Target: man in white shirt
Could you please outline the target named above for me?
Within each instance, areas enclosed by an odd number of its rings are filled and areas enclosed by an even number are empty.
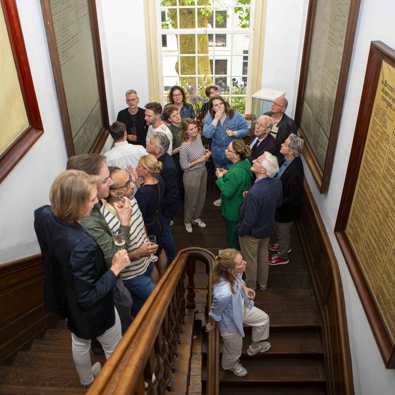
[[[112,124],[109,129],[110,134],[114,140],[114,144],[112,148],[104,154],[106,156],[108,167],[118,167],[122,169],[128,169],[129,166],[131,166],[135,169],[140,158],[147,153],[144,147],[140,145],[133,145],[128,143],[127,138],[126,124],[118,121]]]
[[[172,133],[168,127],[161,118],[162,111],[162,107],[160,103],[156,102],[151,102],[145,105],[145,120],[149,126],[146,139],[148,144],[149,139],[156,133],[163,133],[168,139],[170,143],[167,153],[172,156],[173,137]]]

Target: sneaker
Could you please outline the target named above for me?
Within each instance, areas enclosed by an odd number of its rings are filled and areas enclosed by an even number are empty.
[[[239,377],[241,377],[246,376],[248,372],[247,371],[241,364],[241,363],[237,361],[234,366],[230,369],[229,370],[235,375]]]
[[[280,245],[277,243],[270,243],[268,248],[269,252],[274,253],[278,252],[280,248]]]
[[[204,222],[199,218],[196,219],[191,222],[193,223],[191,224],[196,225],[201,228],[206,228],[206,223]]]
[[[96,377],[99,373],[102,367],[101,363],[100,362],[96,362],[94,365],[93,364],[91,370],[94,377]]]
[[[174,220],[170,220],[169,225],[169,226],[173,226],[174,224]]]
[[[192,233],[192,224],[190,223],[186,223],[184,224],[185,226],[186,232],[191,233]]]
[[[254,356],[258,354],[259,353],[263,353],[268,351],[271,347],[271,343],[267,341],[264,341],[255,346],[251,345],[250,345],[247,350],[247,355],[250,356]]]
[[[213,202],[213,204],[214,206],[219,207],[221,206],[222,202],[221,198],[217,199]]]
[[[289,263],[289,260],[290,259],[277,256],[273,256],[269,261],[269,265],[274,266],[281,265],[285,265]]]

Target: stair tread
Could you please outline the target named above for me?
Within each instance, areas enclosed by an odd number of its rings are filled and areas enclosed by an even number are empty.
[[[220,391],[221,395],[251,395],[255,394],[264,395],[326,395],[325,383],[294,383],[290,384],[272,383],[264,383],[263,385],[251,386],[244,382],[237,383],[235,382],[225,382],[221,384]]]
[[[287,328],[287,330],[280,329],[276,330],[271,330],[270,338],[268,339],[271,343],[272,346],[270,350],[260,355],[263,356],[268,354],[275,355],[295,355],[318,354],[322,354],[323,350],[320,332],[315,328],[299,329],[291,328]],[[246,331],[246,336],[243,342],[243,354],[245,354],[247,348],[251,342],[251,335],[250,331]],[[207,353],[207,347],[205,343],[202,348],[203,353]]]
[[[266,383],[269,382],[283,383],[312,382],[324,382],[326,381],[322,359],[306,357],[302,359],[289,357],[280,359],[271,357],[267,354],[266,358],[242,358],[241,361],[248,371],[247,377],[238,377],[230,372],[221,370],[220,376],[220,380],[226,382]],[[203,371],[203,378],[206,379],[207,373],[205,369]]]
[[[87,391],[82,386],[74,387],[76,388],[70,387],[64,388],[53,386],[43,386],[29,385],[28,390],[25,386],[21,385],[5,384],[0,384],[0,393],[3,395],[27,395],[25,394],[34,395],[42,395],[47,394],[51,395],[55,394],[76,395],[84,394]]]

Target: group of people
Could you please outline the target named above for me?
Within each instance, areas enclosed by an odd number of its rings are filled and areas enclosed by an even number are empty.
[[[293,133],[296,128],[285,114],[286,100],[283,96],[274,101],[271,114],[262,115],[257,119],[254,135],[248,144],[244,140],[249,131],[247,122],[219,93],[219,89],[214,85],[205,89],[209,100],[196,115],[192,104],[187,103],[184,88],[173,86],[169,93],[169,103],[163,109],[161,103],[151,102],[140,108],[137,92],[131,89],[126,92],[127,108],[121,111],[109,130],[114,141],[113,147],[103,154],[82,154],[68,158],[67,169],[53,181],[50,193],[50,204],[35,210],[35,229],[46,266],[45,303],[47,310],[65,317],[72,335],[73,358],[82,385],[89,386],[100,369],[98,363],[92,366],[89,351],[93,338],[101,342],[107,359],[132,320],[154,289],[157,281],[177,253],[171,225],[183,202],[185,231],[191,234],[194,226],[205,229],[206,225],[201,217],[206,198],[207,178],[207,161],[212,160],[215,166],[216,184],[221,194],[220,202],[222,214],[225,218],[228,249],[220,253],[216,267],[214,301],[210,316],[217,321],[222,321],[221,332],[225,343],[226,333],[230,332],[222,366],[241,376],[247,372],[238,362],[243,320],[258,327],[249,350],[250,356],[270,348],[268,341],[268,315],[255,308],[249,315],[239,306],[237,317],[225,318],[242,299],[249,309],[257,289],[265,289],[267,285],[269,253],[272,265],[288,263],[289,235],[291,224],[299,216],[303,169],[299,156],[303,149],[303,141]],[[246,284],[240,277],[245,270]],[[279,168],[278,159],[283,162]]]

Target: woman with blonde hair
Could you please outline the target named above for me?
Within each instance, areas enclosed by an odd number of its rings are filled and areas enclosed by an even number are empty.
[[[183,141],[180,147],[180,165],[183,171],[183,181],[185,194],[184,203],[184,220],[185,228],[188,233],[192,233],[192,224],[196,225],[201,228],[205,228],[206,224],[202,221],[200,217],[205,203],[207,186],[207,170],[205,164],[211,155],[210,151],[206,150],[203,145],[200,134],[197,127],[197,122],[189,118],[184,120],[181,132],[181,137]]]
[[[249,190],[252,184],[252,179],[253,175],[251,169],[251,165],[248,159],[251,152],[249,147],[245,144],[243,140],[233,140],[228,145],[225,151],[226,158],[232,163],[231,167],[227,170],[222,168],[217,168],[216,173],[217,179],[216,184],[221,193],[222,200],[221,211],[226,221],[227,247],[240,248],[236,231],[236,226],[238,222],[240,209],[243,199],[243,192]]]
[[[121,250],[114,254],[110,268],[106,268],[103,253],[95,241],[80,225],[80,220],[90,215],[92,208],[97,202],[97,178],[78,170],[65,170],[53,182],[50,192],[51,206],[45,205],[34,212],[34,225],[45,265],[45,289],[44,300],[46,311],[65,317],[71,333],[73,359],[82,386],[90,386],[101,367],[99,362],[92,366],[90,354],[91,339],[97,338],[102,345],[106,358],[110,357],[121,337],[121,326],[118,314],[114,308],[112,292],[119,274],[130,263],[126,250]]]
[[[268,314],[254,306],[255,292],[253,289],[247,287],[241,276],[246,268],[246,262],[238,250],[234,249],[225,249],[219,251],[213,272],[213,299],[209,313],[210,320],[207,326],[207,330],[212,330],[214,327],[214,321],[218,322],[221,335],[223,342],[222,359],[221,363],[223,370],[229,370],[237,376],[241,377],[247,375],[247,371],[239,361],[242,351],[242,339],[245,335],[243,325],[252,327],[252,342],[247,349],[247,355],[252,356],[268,351],[271,347],[271,343],[266,340],[269,338],[269,328],[270,320]]]

